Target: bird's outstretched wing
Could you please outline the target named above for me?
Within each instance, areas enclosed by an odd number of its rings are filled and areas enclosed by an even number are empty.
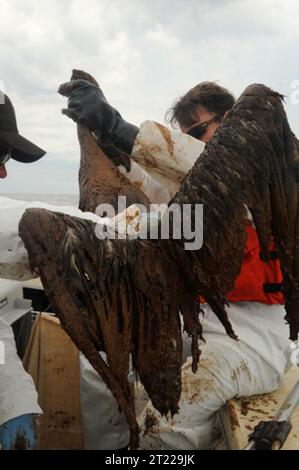
[[[181,388],[182,345],[180,311],[183,316],[185,329],[192,337],[193,366],[195,371],[199,355],[198,340],[201,336],[198,295],[202,294],[209,303],[229,334],[235,337],[225,309],[226,294],[232,287],[241,267],[246,243],[246,206],[252,211],[264,257],[269,256],[268,249],[272,233],[279,251],[284,277],[287,315],[293,340],[299,331],[298,293],[299,245],[298,189],[296,170],[298,162],[298,142],[290,130],[282,103],[282,96],[262,85],[252,85],[246,89],[184,181],[172,204],[191,204],[190,223],[193,229],[195,204],[204,204],[204,234],[203,247],[196,251],[185,251],[184,238],[167,240],[97,240],[94,223],[40,209],[27,209],[20,223],[20,234],[28,251],[32,269],[38,270],[46,292],[63,326],[77,346],[86,356],[110,388],[127,417],[131,431],[131,448],[138,445],[138,428],[135,416],[133,394],[127,379],[130,354],[134,366],[155,407],[164,414],[177,412]],[[98,350],[106,350],[107,364],[99,357]]]
[[[189,277],[193,293],[200,285],[200,293],[204,295],[214,310],[226,325],[227,319],[224,308],[224,296],[232,287],[242,263],[245,244],[245,233],[244,228],[247,217],[246,207],[251,211],[260,243],[262,257],[266,260],[270,260],[269,249],[272,234],[279,254],[284,278],[284,290],[287,314],[286,318],[290,325],[290,338],[296,340],[299,329],[299,222],[298,190],[299,144],[289,126],[283,104],[283,96],[263,85],[255,84],[248,87],[241,96],[213,138],[207,145],[203,154],[186,177],[172,203],[204,204],[204,247],[198,251],[184,251],[181,243],[172,244],[171,248],[179,259],[181,270],[186,266],[186,273]],[[194,266],[200,271],[193,276],[189,266]]]

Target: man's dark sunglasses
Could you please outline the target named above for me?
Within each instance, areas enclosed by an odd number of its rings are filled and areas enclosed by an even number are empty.
[[[223,115],[218,114],[209,120],[205,122],[201,123],[199,123],[187,131],[186,134],[196,139],[200,139],[205,133],[208,127],[211,123],[220,121],[222,119]]]
[[[0,142],[0,165],[4,165],[10,159],[11,155],[11,151],[10,147],[6,144],[4,144]]]

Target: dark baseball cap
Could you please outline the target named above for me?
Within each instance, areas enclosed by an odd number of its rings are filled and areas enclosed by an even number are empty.
[[[0,91],[0,139],[11,147],[11,158],[17,161],[25,163],[31,163],[36,161],[45,155],[45,151],[28,140],[19,134],[16,119],[14,108],[8,96]]]

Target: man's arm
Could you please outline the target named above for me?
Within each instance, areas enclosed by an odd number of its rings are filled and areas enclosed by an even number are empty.
[[[132,149],[130,171],[126,171],[124,167],[120,166],[119,168],[132,183],[137,185],[148,197],[152,203],[168,203],[179,189],[182,181],[194,164],[197,159],[201,154],[205,146],[204,143],[180,132],[173,131],[162,125],[152,121],[146,121],[141,124]]]
[[[68,97],[68,108],[61,111],[77,123],[84,125],[95,134],[98,140],[113,145],[130,156],[165,187],[165,175],[176,182],[171,189],[172,196],[178,189],[181,182],[193,165],[205,147],[202,142],[180,132],[175,132],[160,124],[150,121],[145,121],[140,128],[124,120],[119,112],[109,104],[100,87],[86,80],[78,79],[69,82],[60,86],[59,92],[63,95]],[[130,169],[130,160],[125,165],[128,172]],[[161,182],[158,176],[162,174]],[[170,189],[168,184],[165,188]]]
[[[141,189],[146,193],[151,201],[157,203],[161,202],[168,203],[178,191],[183,180],[203,151],[205,146],[204,143],[180,132],[174,131],[158,123],[149,120],[142,123],[133,145],[131,156],[131,161],[132,173],[126,173],[126,176],[133,182],[139,179],[142,183]]]

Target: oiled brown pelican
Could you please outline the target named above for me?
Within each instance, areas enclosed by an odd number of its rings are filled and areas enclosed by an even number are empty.
[[[28,251],[32,268],[39,272],[46,292],[63,326],[78,347],[101,375],[118,401],[121,410],[126,414],[131,430],[131,449],[137,446],[138,436],[133,397],[127,378],[130,353],[133,359],[133,364],[155,407],[164,414],[177,412],[181,389],[182,337],[179,311],[183,316],[185,330],[192,335],[194,370],[199,357],[198,342],[200,335],[198,295],[203,295],[230,335],[235,337],[225,309],[226,294],[232,287],[241,267],[246,241],[245,229],[247,205],[253,215],[264,259],[270,259],[268,250],[272,233],[280,257],[283,274],[287,316],[291,338],[296,340],[299,329],[299,216],[297,175],[298,171],[299,145],[288,124],[282,101],[282,96],[263,85],[252,85],[245,90],[183,182],[172,202],[178,205],[204,203],[204,241],[202,249],[195,251],[184,251],[184,240],[98,240],[94,234],[94,223],[45,210],[33,209],[27,210],[20,224],[20,234]],[[108,363],[104,363],[98,354],[98,350],[106,350]]]

